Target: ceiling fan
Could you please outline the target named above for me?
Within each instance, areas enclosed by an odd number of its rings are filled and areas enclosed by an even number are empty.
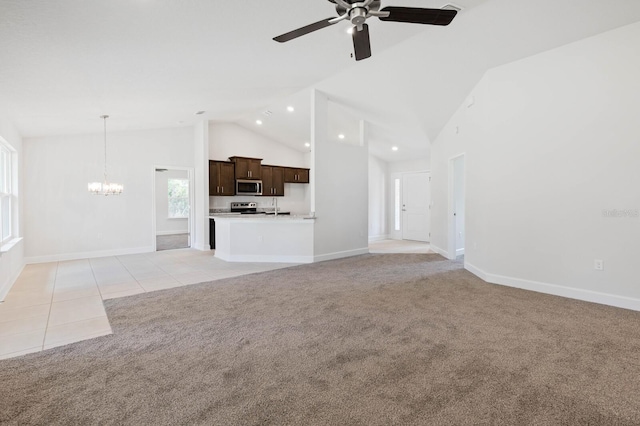
[[[457,10],[449,9],[439,9],[404,7],[386,7],[380,10],[381,0],[328,0],[336,5],[336,10],[339,16],[327,18],[278,36],[273,39],[278,42],[286,42],[299,37],[332,25],[344,20],[349,20],[354,26],[352,33],[356,61],[371,57],[371,51],[368,25],[364,22],[371,17],[377,17],[383,21],[436,25],[445,26],[449,24],[457,14]]]

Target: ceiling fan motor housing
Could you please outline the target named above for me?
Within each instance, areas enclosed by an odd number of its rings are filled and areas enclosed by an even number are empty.
[[[351,22],[354,26],[358,27],[359,31],[366,20],[367,16],[368,10],[364,8],[359,7],[355,7],[349,11],[349,18]]]

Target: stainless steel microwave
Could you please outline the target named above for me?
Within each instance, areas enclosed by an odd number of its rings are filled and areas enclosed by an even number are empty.
[[[242,180],[238,179],[236,182],[236,195],[262,195],[262,180]]]

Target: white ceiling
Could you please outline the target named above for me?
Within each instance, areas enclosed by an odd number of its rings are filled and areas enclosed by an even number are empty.
[[[454,0],[464,8],[449,27],[436,27],[369,20],[373,57],[356,63],[350,56],[352,47],[346,21],[281,45],[272,41],[272,37],[335,14],[332,4],[325,0],[185,0],[181,1],[161,0],[0,0],[0,113],[11,119],[25,137],[101,131],[100,114],[110,114],[109,131],[189,125],[202,118],[221,121],[234,121],[302,150],[308,127],[308,88],[315,87],[327,93],[330,99],[371,122],[371,151],[385,160],[406,159],[429,154],[428,141],[436,137],[442,126],[487,69],[595,34],[640,20],[639,0]],[[383,0],[383,6],[442,7],[447,0]],[[268,109],[274,112],[259,128],[254,120]],[[295,101],[297,112],[284,114],[282,109]],[[401,147],[397,154],[390,151],[391,144]],[[200,110],[207,111],[201,117],[193,114]]]

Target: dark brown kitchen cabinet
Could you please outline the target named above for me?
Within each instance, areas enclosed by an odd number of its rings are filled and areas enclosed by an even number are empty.
[[[231,196],[235,195],[235,164],[232,162],[217,161],[209,160],[209,196]]]
[[[262,165],[262,181],[263,183],[262,196],[284,196],[284,177],[285,167]]]
[[[309,183],[309,169],[303,168],[296,168],[286,167],[284,171],[284,183]]]
[[[254,179],[258,180],[262,178],[261,175],[261,163],[262,159],[243,157],[239,157],[235,156],[233,157],[229,157],[229,160],[235,163],[235,179]]]

